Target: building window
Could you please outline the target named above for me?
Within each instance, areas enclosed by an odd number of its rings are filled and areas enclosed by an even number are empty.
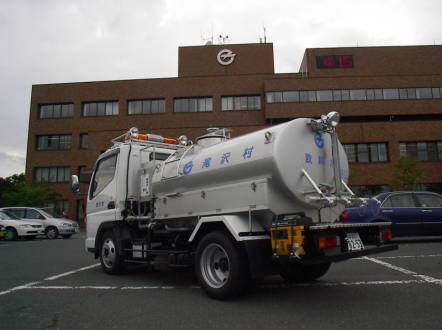
[[[70,118],[73,116],[74,104],[72,103],[69,103],[65,104],[49,104],[39,105],[39,118],[42,119],[66,118]]]
[[[213,110],[213,103],[211,97],[202,97],[198,98],[180,98],[174,99],[174,112],[209,112]]]
[[[119,111],[119,106],[118,101],[112,101],[108,102],[93,102],[83,103],[82,114],[83,117],[109,116],[118,115]]]
[[[395,100],[399,99],[399,92],[397,88],[393,88],[391,89],[383,89],[384,100]]]
[[[291,102],[299,102],[300,98],[299,97],[299,91],[286,91],[288,92],[283,92],[283,101],[288,103]]]
[[[69,202],[66,200],[56,200],[55,203],[50,203],[46,209],[49,209],[50,213],[51,213],[56,217],[67,217],[67,215],[69,211]]]
[[[259,95],[253,96],[223,96],[221,99],[221,111],[229,111],[236,110],[234,111],[249,110],[261,110],[261,99]]]
[[[163,99],[146,99],[142,100],[136,100],[128,101],[128,115],[145,114],[149,114],[164,113],[165,111],[165,100]]]
[[[80,136],[80,149],[88,149],[88,134],[86,133],[81,133]]]
[[[402,142],[399,144],[400,150],[400,156],[410,156],[417,159],[421,161],[442,161],[442,141],[432,141],[430,142]]]
[[[64,183],[70,181],[70,167],[34,167],[34,183]]]
[[[368,143],[370,144],[363,143],[358,144],[344,144],[343,146],[345,151],[347,155],[348,161],[352,163],[375,163],[388,162],[388,152],[387,143]]]
[[[321,90],[316,92],[316,98],[318,102],[325,101],[333,101],[333,94],[331,90]]]
[[[266,102],[271,103],[311,102],[334,101],[362,101],[385,100],[396,100],[419,99],[442,99],[442,87],[434,87],[430,88],[398,88],[376,89],[355,89],[333,90],[301,91],[286,91],[266,92]]]
[[[421,99],[429,99],[433,98],[432,93],[432,88],[416,88],[416,98]]]
[[[71,149],[72,141],[72,135],[39,135],[41,136],[37,136],[36,148],[38,151],[57,150],[69,150]]]
[[[315,102],[316,100],[316,92],[314,91],[300,91],[300,101],[303,102]]]
[[[358,101],[362,100],[365,101],[366,99],[366,90],[364,89],[358,89],[354,90],[350,90],[350,99],[354,101]]]

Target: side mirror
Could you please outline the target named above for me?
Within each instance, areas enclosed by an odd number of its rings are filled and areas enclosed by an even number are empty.
[[[80,186],[79,179],[77,175],[72,175],[71,178],[71,189],[74,194],[79,194],[80,192]]]

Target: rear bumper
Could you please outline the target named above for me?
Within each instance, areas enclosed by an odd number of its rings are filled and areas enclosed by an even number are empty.
[[[398,245],[394,244],[385,245],[377,247],[365,249],[360,251],[357,251],[345,252],[334,255],[329,255],[324,257],[324,259],[329,261],[336,262],[347,260],[353,258],[355,258],[373,254],[381,253],[396,250],[398,249]]]

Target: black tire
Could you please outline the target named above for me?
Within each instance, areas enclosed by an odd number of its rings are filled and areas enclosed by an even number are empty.
[[[4,239],[7,241],[13,241],[17,239],[18,235],[17,236],[17,231],[13,228],[12,227],[8,227],[7,229],[6,227]]]
[[[73,235],[71,234],[65,234],[61,235],[64,239],[68,239]]]
[[[196,251],[195,266],[195,270],[196,276],[201,286],[209,297],[222,300],[233,298],[241,294],[250,283],[250,276],[247,258],[245,251],[231,236],[221,231],[208,233],[199,243]]]
[[[283,279],[288,282],[294,283],[309,282],[313,281],[325,275],[331,266],[331,262],[325,262],[317,264],[306,264],[298,263],[288,264],[281,267],[280,274]]]
[[[45,228],[45,234],[48,239],[56,239],[58,236],[58,229],[56,227],[52,226]]]
[[[100,241],[100,261],[102,268],[106,273],[114,275],[122,273],[125,267],[124,259],[123,256],[118,253],[121,242],[115,239],[114,235],[111,231],[107,231],[102,237]]]

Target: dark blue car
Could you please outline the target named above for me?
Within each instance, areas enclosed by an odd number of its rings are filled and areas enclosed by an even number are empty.
[[[392,227],[393,237],[400,236],[414,236],[437,235],[442,235],[442,196],[438,194],[429,192],[423,192],[404,191],[400,192],[390,192],[382,193],[369,200],[367,205],[363,207],[345,209],[340,218],[342,222],[359,223],[368,223],[373,222],[388,221],[392,222]]]

